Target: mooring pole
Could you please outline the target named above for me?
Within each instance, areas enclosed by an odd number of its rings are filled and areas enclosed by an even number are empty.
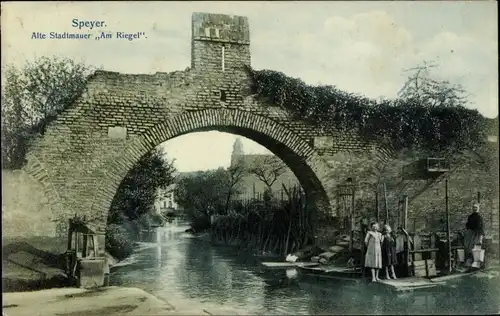
[[[451,272],[452,270],[452,265],[451,260],[452,256],[451,243],[450,220],[449,215],[448,194],[448,179],[446,179],[445,182],[445,205],[446,219],[447,235],[448,255],[448,271]]]
[[[408,233],[407,234],[408,224],[408,197],[406,194],[404,197],[404,201],[403,208],[404,206],[403,223],[403,227],[405,235],[405,255],[404,253],[406,267],[408,276],[412,276],[412,274],[410,264],[410,237]]]
[[[408,197],[406,194],[404,197],[404,211],[403,226],[406,231],[408,230]]]
[[[402,199],[399,199],[397,207],[397,219],[396,219],[397,221],[395,225],[394,224],[394,229],[399,229],[399,228],[401,225],[401,209],[403,204],[401,200]]]
[[[385,219],[385,224],[389,224],[389,213],[387,197],[386,183],[385,182],[383,186],[384,190],[384,194],[385,210],[386,214]]]
[[[352,254],[354,246],[354,240],[355,220],[355,189],[353,184],[352,189],[351,209],[351,214],[350,233],[350,237],[349,250],[351,254]]]

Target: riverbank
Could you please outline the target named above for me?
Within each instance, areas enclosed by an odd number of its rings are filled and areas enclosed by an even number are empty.
[[[70,288],[44,290],[40,291],[7,293],[3,293],[3,315],[16,316],[31,316],[36,315],[41,316],[48,315],[69,316],[128,315],[146,316],[155,315],[239,315],[235,310],[228,310],[182,300],[175,300],[175,306],[170,302],[163,301],[148,293],[138,288],[112,287],[99,288],[101,289],[90,290]]]
[[[63,254],[66,249],[66,244],[57,238],[41,237],[36,238],[12,239],[4,239],[2,249],[2,292],[16,292],[40,290],[52,288],[60,288],[68,285],[67,277],[65,271],[66,262]],[[110,266],[116,265],[120,261],[108,254],[106,254]]]

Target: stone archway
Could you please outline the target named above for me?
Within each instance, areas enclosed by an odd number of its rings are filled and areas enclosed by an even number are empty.
[[[210,109],[185,113],[166,120],[150,129],[125,148],[121,154],[109,162],[107,176],[94,193],[97,198],[91,218],[100,219],[102,226],[107,218],[107,213],[110,207],[114,196],[123,178],[136,162],[146,153],[158,145],[173,138],[190,133],[195,132],[214,130],[237,134],[251,139],[261,144],[278,156],[295,174],[303,187],[310,202],[325,213],[331,213],[331,204],[334,199],[334,195],[327,193],[333,191],[324,188],[328,183],[328,168],[324,161],[307,142],[280,124],[268,118],[245,111],[222,109]]]

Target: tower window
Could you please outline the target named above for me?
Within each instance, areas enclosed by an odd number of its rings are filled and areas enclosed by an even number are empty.
[[[220,100],[224,102],[226,101],[226,92],[225,90],[221,90],[220,93]]]

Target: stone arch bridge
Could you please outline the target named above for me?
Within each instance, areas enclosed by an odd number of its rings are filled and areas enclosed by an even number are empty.
[[[125,175],[140,157],[164,141],[192,132],[215,130],[238,134],[262,144],[283,160],[296,175],[306,192],[308,200],[320,209],[322,214],[334,216],[337,203],[336,186],[348,177],[355,179],[376,174],[385,158],[384,151],[375,145],[349,134],[322,131],[297,119],[279,107],[250,94],[250,79],[243,66],[250,66],[249,24],[245,17],[200,13],[194,13],[192,19],[192,46],[191,67],[184,71],[146,75],[136,75],[99,71],[89,80],[87,92],[48,126],[46,133],[35,141],[28,155],[24,170],[42,184],[49,202],[51,215],[54,221],[63,223],[75,214],[86,217],[94,225],[102,229],[106,224],[108,210],[119,185]]]

